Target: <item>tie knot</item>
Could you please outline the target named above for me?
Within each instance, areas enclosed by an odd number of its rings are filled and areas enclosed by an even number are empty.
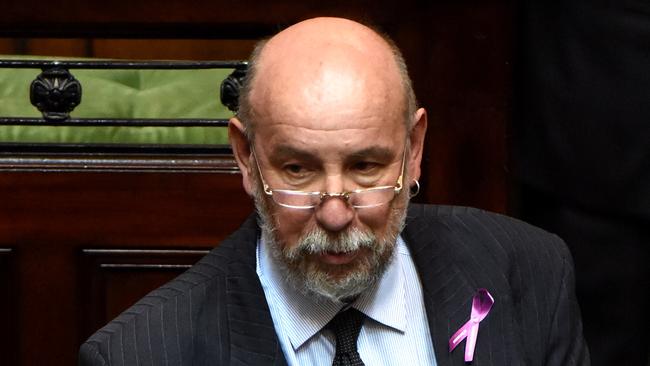
[[[335,333],[336,343],[336,352],[334,365],[362,365],[361,361],[357,352],[357,341],[361,328],[366,317],[363,313],[353,308],[349,309],[337,314],[330,322],[327,326]],[[360,363],[355,363],[356,360]],[[347,360],[348,362],[342,361]]]

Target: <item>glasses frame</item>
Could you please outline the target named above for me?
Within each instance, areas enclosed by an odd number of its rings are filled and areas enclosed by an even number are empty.
[[[397,179],[396,184],[392,186],[389,185],[366,188],[342,192],[308,191],[280,189],[271,189],[264,179],[255,151],[254,147],[251,143],[251,150],[263,187],[264,193],[272,198],[274,202],[280,206],[293,209],[312,209],[323,203],[325,199],[332,198],[341,198],[352,207],[356,209],[377,207],[389,203],[400,193],[403,188],[403,180],[405,165],[407,145],[405,144],[401,163],[400,174]],[[387,190],[394,189],[394,195],[389,201],[371,205],[355,205],[350,203],[350,196],[356,194],[382,190]],[[319,197],[318,203],[311,205],[298,206],[279,202],[274,198],[274,192],[297,196]]]

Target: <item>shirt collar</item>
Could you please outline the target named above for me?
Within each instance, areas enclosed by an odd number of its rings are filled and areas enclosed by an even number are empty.
[[[271,291],[271,298],[277,301],[276,305],[279,309],[280,321],[295,351],[322,329],[346,304],[337,301],[322,299],[318,301],[297,291],[286,281],[263,238],[259,238],[257,253],[258,272],[261,277],[265,277]],[[406,314],[405,283],[400,254],[407,250],[402,238],[398,237],[397,244],[391,259],[384,273],[378,282],[359,296],[351,305],[378,323],[401,332],[406,330]]]

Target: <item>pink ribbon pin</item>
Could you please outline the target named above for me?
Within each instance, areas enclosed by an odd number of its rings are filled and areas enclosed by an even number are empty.
[[[494,303],[494,299],[490,293],[485,289],[479,289],[472,299],[472,306],[470,319],[449,339],[449,352],[453,351],[466,337],[467,339],[464,358],[466,362],[472,362],[479,328],[479,323],[487,316]]]

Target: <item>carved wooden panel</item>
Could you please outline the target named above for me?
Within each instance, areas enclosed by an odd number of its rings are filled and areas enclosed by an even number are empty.
[[[12,249],[0,247],[0,356],[0,363],[10,365],[18,363],[19,352],[18,343],[19,338],[18,334],[19,330],[18,326],[17,317],[18,306],[17,306],[20,296],[15,285],[16,279],[16,264],[15,266],[16,255]]]
[[[80,343],[99,328],[115,317],[149,292],[177,276],[189,268],[204,255],[208,253],[207,249],[83,249],[80,254],[79,261],[79,295],[80,303],[78,307],[80,319]]]
[[[237,228],[252,211],[252,203],[241,187],[241,175],[232,173],[37,173],[2,172],[0,176],[0,248],[14,248],[15,254],[8,256],[15,265],[14,275],[5,277],[9,267],[0,264],[0,283],[10,284],[10,293],[16,293],[18,311],[0,311],[0,321],[4,321],[3,314],[9,314],[18,331],[10,336],[7,348],[20,355],[19,362],[5,362],[4,355],[0,354],[0,365],[75,365],[79,344],[93,331],[140,297],[182,271],[182,267],[171,267],[154,270],[139,267],[111,267],[110,264],[157,264],[188,265],[194,262],[201,254],[169,260],[151,253],[123,257],[114,255],[107,258],[81,254],[83,249],[154,249],[173,250],[186,248],[209,250]],[[1,295],[0,306],[8,307],[4,291]],[[89,287],[83,282],[94,278],[96,284]]]
[[[188,243],[195,246],[212,247],[240,225],[252,210],[252,202],[241,187],[241,175],[237,173],[218,174],[208,173],[6,173],[0,175],[0,245],[11,243],[31,244],[31,248],[35,249],[37,244],[66,248],[90,244],[96,247],[123,247],[127,245],[176,246],[180,243]],[[58,254],[63,255],[63,248]]]

